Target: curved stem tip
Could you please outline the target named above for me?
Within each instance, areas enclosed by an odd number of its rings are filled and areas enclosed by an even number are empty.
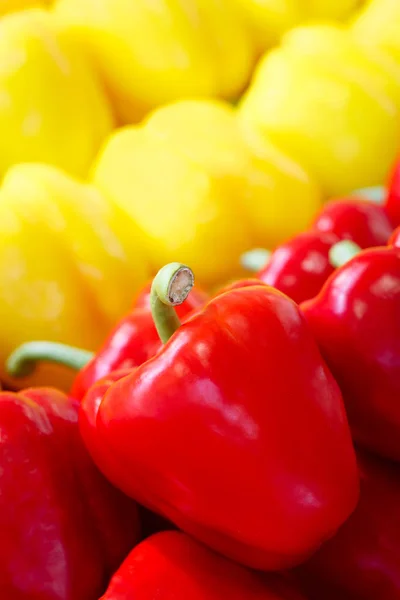
[[[170,263],[162,268],[154,278],[151,289],[151,307],[153,319],[159,336],[162,342],[166,343],[173,334],[179,327],[181,323],[173,307],[182,304],[189,294],[194,284],[194,275],[190,268],[185,265],[178,263]]]

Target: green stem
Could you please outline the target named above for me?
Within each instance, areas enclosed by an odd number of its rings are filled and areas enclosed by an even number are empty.
[[[165,344],[180,326],[180,321],[173,307],[182,304],[190,292],[194,284],[194,275],[190,268],[180,263],[170,263],[162,268],[155,277],[152,284],[151,293],[151,307],[153,319],[160,339]]]
[[[268,250],[260,248],[258,248],[245,252],[240,258],[240,263],[242,267],[249,271],[256,273],[266,266],[269,261],[271,254],[272,253]]]
[[[91,352],[59,343],[44,341],[31,341],[23,344],[16,349],[8,358],[6,362],[6,370],[11,376],[18,377],[24,377],[33,373],[38,362],[43,361],[62,365],[78,371],[82,368],[93,358],[94,354]]]
[[[372,186],[374,187],[363,188],[355,191],[350,195],[356,196],[367,199],[371,202],[379,205],[383,205],[385,201],[386,197],[386,189],[382,186]]]
[[[342,266],[350,260],[361,252],[361,248],[356,244],[350,240],[343,240],[331,246],[329,253],[329,259],[330,263],[333,267],[338,268]]]

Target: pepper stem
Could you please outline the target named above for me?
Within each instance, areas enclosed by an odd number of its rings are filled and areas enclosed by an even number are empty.
[[[240,263],[243,268],[251,272],[256,273],[266,266],[269,261],[271,254],[269,250],[261,248],[256,248],[242,254],[240,258]]]
[[[77,371],[84,367],[95,355],[91,352],[59,343],[47,341],[31,341],[23,344],[11,353],[6,362],[6,370],[10,375],[18,378],[27,376],[34,372],[37,363],[42,361],[59,364],[70,368]]]
[[[379,205],[383,205],[385,201],[387,192],[384,186],[374,186],[373,187],[363,188],[357,190],[350,195],[354,196],[361,197],[368,200],[372,203],[378,204]]]
[[[350,260],[361,252],[361,248],[356,244],[350,240],[343,240],[338,242],[331,247],[329,253],[329,262],[333,267],[338,268],[342,266]]]
[[[170,263],[162,268],[155,277],[152,284],[150,301],[153,319],[160,339],[165,344],[173,334],[181,325],[180,321],[173,307],[182,304],[189,294],[194,284],[194,275],[190,268],[180,263]]]

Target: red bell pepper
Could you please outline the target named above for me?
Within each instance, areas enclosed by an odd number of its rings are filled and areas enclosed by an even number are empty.
[[[400,157],[394,166],[389,178],[387,195],[385,207],[394,227],[400,226]]]
[[[85,401],[85,411],[81,410],[79,422],[82,435],[86,440],[90,440],[90,447],[94,448],[96,441],[96,414],[98,405],[101,401],[102,397],[112,383],[124,377],[130,373],[132,369],[121,369],[110,373],[92,386],[87,393]],[[172,529],[173,525],[161,516],[154,513],[141,506],[138,506],[139,515],[140,519],[142,539],[143,539],[154,533],[168,529]],[[110,480],[112,480],[115,472],[118,468],[118,464],[109,464],[112,458],[106,451],[103,453],[101,462],[104,474]],[[101,445],[96,448],[96,456],[103,451]]]
[[[161,269],[153,283],[153,314],[161,339],[166,345],[156,356],[127,376],[112,384],[100,399],[94,401],[89,392],[80,410],[89,412],[89,435],[82,429],[88,447],[97,463],[119,487],[142,504],[159,513],[216,550],[246,565],[267,570],[279,569],[301,562],[334,533],[353,510],[358,498],[358,478],[355,458],[339,388],[322,360],[316,345],[296,304],[281,293],[262,285],[233,290],[217,297],[180,327],[172,305],[178,304],[190,289],[192,275],[189,268],[174,264]]]
[[[335,270],[329,260],[329,252],[331,247],[340,240],[335,234],[312,231],[299,234],[277,248],[271,255],[270,259],[264,268],[256,275],[260,280],[284,293],[298,303],[311,298],[317,294],[328,277]]]
[[[400,248],[382,247],[363,251],[339,268],[328,280],[316,298],[304,303],[301,307],[309,323],[323,355],[342,390],[354,439],[361,445],[389,458],[400,461]]]
[[[57,343],[42,341],[29,342],[22,345],[10,356],[7,368],[15,377],[26,375],[32,371],[38,361],[56,362],[77,371],[77,375],[73,383],[70,393],[76,400],[81,400],[92,385],[113,371],[137,366],[154,356],[161,347],[160,340],[153,322],[149,300],[148,286],[146,286],[136,300],[134,309],[129,314],[122,318],[108,336],[101,348],[94,354],[80,349]],[[206,297],[204,292],[194,288],[194,294],[189,296],[187,300],[177,307],[179,316],[183,318],[204,304]]]
[[[70,393],[76,399],[81,400],[93,384],[113,371],[137,366],[154,356],[161,347],[159,338],[149,310],[137,308],[120,320],[108,336],[102,346],[87,364],[77,364],[78,371],[73,383]],[[67,349],[66,351],[74,353],[74,349]],[[32,351],[28,354],[32,358]],[[41,359],[46,358],[42,354]],[[50,357],[52,352],[50,347]]]
[[[396,247],[400,247],[400,227],[398,227],[393,233],[393,234],[390,240],[389,245],[392,245]]]
[[[102,444],[97,432],[97,413],[103,397],[113,383],[127,376],[131,373],[132,369],[121,369],[112,372],[95,383],[88,391],[84,398],[80,411],[79,424],[82,437],[99,467],[108,480],[118,485],[119,478],[115,476],[120,470],[124,473],[124,468],[115,459],[114,455]]]
[[[313,557],[309,562],[300,568],[299,573],[311,600],[326,599],[327,589],[331,589],[331,595],[341,600],[398,600],[400,596],[400,511],[400,470],[397,465],[377,459],[365,454],[359,454],[361,489],[358,507],[332,540],[326,543]]]
[[[386,245],[391,235],[393,229],[393,225],[389,217],[385,207],[363,198],[349,197],[351,198],[335,199],[326,203],[314,222],[313,228],[322,232],[335,234],[341,240],[347,239],[356,243],[362,249],[372,247]]]
[[[281,291],[298,303],[305,301],[314,297],[334,270],[329,257],[331,247],[340,240],[349,239],[364,248],[386,244],[392,232],[392,226],[384,207],[363,198],[351,197],[347,199],[336,199],[327,203],[317,217],[311,230],[295,236],[266,255],[264,250],[255,250],[245,254],[242,258],[242,262],[246,268],[257,271],[257,278]]]
[[[134,549],[114,576],[107,591],[101,600],[191,600],[302,600],[302,596],[289,584],[277,576],[270,576],[266,582],[258,575],[212,552],[183,533],[167,531],[153,536],[144,541]]]
[[[83,445],[78,428],[78,404],[56,390],[36,388],[17,393],[0,392],[0,598],[4,600],[96,600],[106,587],[108,579],[128,553],[138,539],[138,520],[136,504],[110,485],[98,471]]]

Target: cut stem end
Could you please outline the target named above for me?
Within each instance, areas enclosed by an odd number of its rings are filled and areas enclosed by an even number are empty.
[[[151,306],[153,319],[160,338],[163,343],[167,342],[173,334],[180,326],[180,321],[173,307],[181,304],[185,301],[194,285],[194,275],[191,269],[185,265],[178,263],[170,263],[162,268],[154,278],[151,290]]]

